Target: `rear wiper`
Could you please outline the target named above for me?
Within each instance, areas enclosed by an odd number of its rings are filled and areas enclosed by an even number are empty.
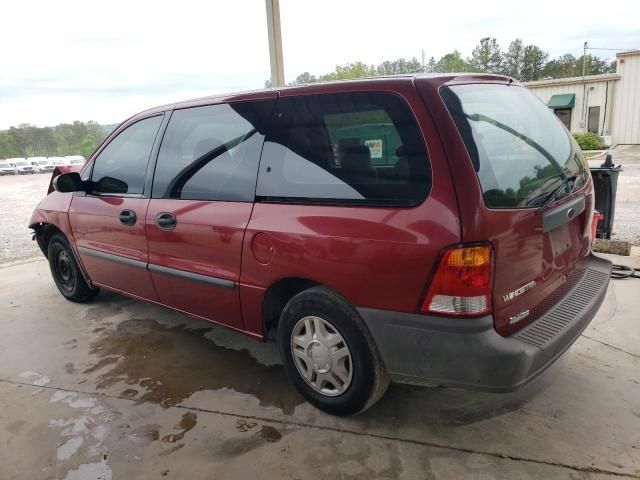
[[[572,181],[574,184],[578,177],[576,176],[568,176],[562,180],[561,184],[552,191],[550,193],[545,200],[536,211],[536,213],[540,212],[543,210],[560,195],[561,192],[566,189],[566,188]],[[569,194],[574,190],[571,188],[568,193]]]
[[[473,114],[467,114],[463,112],[464,116],[473,121],[483,121],[503,130],[519,139],[537,151],[555,167],[557,168],[561,176],[565,177],[562,167],[549,151],[536,142],[531,138],[503,123],[493,118],[486,115],[477,113]]]

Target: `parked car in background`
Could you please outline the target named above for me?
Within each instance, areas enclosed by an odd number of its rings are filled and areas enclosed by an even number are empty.
[[[86,160],[83,156],[77,155],[73,155],[71,156],[66,156],[65,158],[68,163],[66,164],[69,165],[80,165],[85,164]]]
[[[68,160],[64,157],[54,156],[56,157],[48,157],[49,161],[50,161],[54,168],[60,166],[64,166],[68,165]]]
[[[17,171],[16,167],[7,160],[5,159],[0,159],[0,176],[9,175],[14,175],[18,172]]]
[[[357,414],[374,404],[392,381],[499,392],[517,389],[543,372],[580,336],[604,301],[612,264],[591,254],[594,188],[583,153],[552,111],[513,78],[484,74],[423,76],[413,75],[313,85],[199,99],[143,111],[120,125],[77,172],[64,173],[53,180],[54,190],[35,210],[30,223],[61,295],[74,302],[90,301],[102,287],[155,303],[264,339],[274,330],[285,371],[302,396],[319,408],[337,415]]]
[[[8,162],[14,166],[18,175],[28,174],[32,174],[36,173],[35,168],[27,162],[27,158],[8,158]]]
[[[51,173],[55,169],[54,165],[50,159],[46,157],[28,157],[27,161],[34,169],[35,173]]]

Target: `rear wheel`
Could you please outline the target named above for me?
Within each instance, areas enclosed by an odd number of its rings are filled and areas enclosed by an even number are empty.
[[[305,399],[318,408],[335,415],[352,415],[362,412],[371,406],[383,395],[389,383],[388,375],[371,336],[355,309],[340,295],[324,287],[314,287],[293,297],[283,310],[278,327],[278,342],[280,352],[287,374]]]
[[[65,237],[61,234],[54,234],[51,238],[48,245],[48,259],[51,271],[55,284],[62,295],[68,300],[81,303],[86,302],[92,299],[99,293],[99,289],[90,287],[83,277],[69,244]]]

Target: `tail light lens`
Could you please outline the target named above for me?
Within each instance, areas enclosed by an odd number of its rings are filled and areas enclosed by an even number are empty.
[[[491,246],[480,246],[455,247],[445,251],[439,264],[421,308],[421,312],[461,316],[477,316],[491,312],[492,255]]]
[[[592,242],[596,239],[597,231],[597,226],[600,221],[603,220],[604,216],[603,214],[597,211],[594,211],[594,214],[592,219],[591,228],[591,242]]]

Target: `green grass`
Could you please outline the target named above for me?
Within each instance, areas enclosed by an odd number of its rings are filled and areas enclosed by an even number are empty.
[[[603,152],[599,151],[583,151],[583,153],[586,159],[592,158],[597,156],[601,154]]]

